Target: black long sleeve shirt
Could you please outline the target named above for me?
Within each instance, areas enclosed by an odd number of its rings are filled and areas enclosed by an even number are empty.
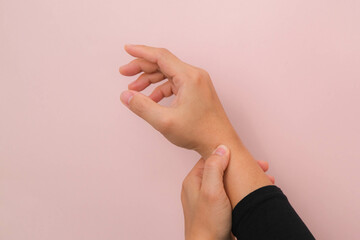
[[[256,240],[262,239],[269,240],[306,240],[315,239],[309,230],[290,204],[287,198],[278,186],[270,185],[258,189],[248,195],[239,202],[235,207],[232,213],[232,231],[238,240],[245,240],[249,239]]]

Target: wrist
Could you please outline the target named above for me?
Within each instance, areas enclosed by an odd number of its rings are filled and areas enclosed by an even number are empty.
[[[257,189],[272,184],[271,182],[264,172],[257,163],[251,154],[244,145],[241,143],[229,146],[231,155],[229,164],[226,172],[224,176],[224,186],[230,200],[232,207],[233,208],[246,196]]]
[[[235,240],[231,233],[229,233],[229,237],[224,239],[223,238],[219,239],[221,238],[217,238],[213,236],[211,236],[203,235],[199,234],[184,238],[186,239],[184,240]]]
[[[184,239],[186,240],[216,240],[215,238],[210,236],[200,234],[196,234],[194,235],[193,235],[187,238]]]
[[[256,162],[250,153],[243,144],[241,140],[231,125],[221,124],[217,124],[220,128],[211,130],[204,134],[202,139],[203,142],[194,149],[205,159],[209,157],[219,144],[225,144],[230,150],[230,161],[224,176],[224,186],[230,200],[232,208],[234,208],[238,202],[250,193],[259,188],[265,186],[272,184],[266,175]],[[224,129],[220,127],[226,125],[224,126],[230,126]]]
[[[214,131],[215,133],[208,134],[203,140],[203,142],[197,147],[194,150],[198,152],[204,159],[207,159],[220,144],[227,145],[225,146],[229,147],[230,151],[231,152],[233,148],[240,148],[244,147],[240,139],[234,129],[231,128],[226,131]]]
[[[251,192],[261,187],[272,184],[266,175],[256,162],[250,153],[241,141],[235,130],[228,129],[227,131],[221,132],[223,134],[212,134],[212,136],[208,136],[206,143],[201,145],[196,151],[205,159],[209,157],[219,144],[225,144],[230,150],[230,161],[224,176],[224,185],[233,209],[238,202]]]

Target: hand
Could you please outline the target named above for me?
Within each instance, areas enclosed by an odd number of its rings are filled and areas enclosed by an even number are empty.
[[[236,139],[237,135],[229,121],[222,106],[214,88],[209,75],[205,70],[195,67],[183,62],[166,49],[161,48],[157,48],[141,45],[125,45],[125,51],[137,58],[119,69],[120,73],[126,76],[132,76],[137,74],[143,72],[137,79],[128,85],[129,91],[124,91],[121,95],[121,100],[129,109],[152,125],[156,129],[162,133],[168,140],[178,146],[195,150],[205,157],[219,144],[211,141],[212,137],[221,135],[226,136],[226,139]],[[155,88],[149,97],[139,93],[151,84],[166,80],[163,84]],[[167,107],[157,104],[162,98],[171,96],[173,93],[176,96],[170,107]]]
[[[232,210],[230,202],[224,188],[223,176],[229,162],[229,149],[225,146],[221,145],[217,149],[214,154],[210,156],[207,160],[200,159],[189,173],[184,180],[181,195],[181,199],[183,207],[185,223],[185,239],[190,240],[194,239],[199,240],[203,239],[220,240],[226,240],[233,239],[231,232],[231,217]],[[267,162],[261,161],[257,162],[264,172],[268,171],[268,166]],[[274,183],[274,177],[268,175],[271,182]]]
[[[266,176],[243,144],[229,121],[217,95],[208,73],[204,70],[185,63],[164,48],[157,48],[141,45],[128,45],[124,47],[128,53],[137,58],[119,69],[120,73],[126,76],[132,76],[143,72],[135,81],[129,84],[129,90],[122,93],[120,99],[129,109],[152,125],[156,129],[162,133],[168,140],[178,146],[195,150],[206,159],[220,143],[224,143],[230,148],[232,152],[228,169],[225,175],[225,187],[233,207],[244,197],[251,192],[261,187],[272,184]],[[152,84],[166,79],[165,83],[155,88],[149,97],[139,93]],[[175,98],[170,107],[161,106],[158,102],[165,97],[170,96],[175,93]]]

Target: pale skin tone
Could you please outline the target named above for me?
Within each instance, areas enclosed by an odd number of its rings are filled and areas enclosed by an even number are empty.
[[[218,150],[206,160],[202,158],[198,161],[183,181],[181,196],[185,221],[185,239],[190,240],[194,239],[199,240],[204,239],[225,240],[234,239],[231,233],[231,217],[232,210],[230,202],[224,188],[223,179],[224,172],[228,166],[230,154],[229,150],[225,146],[220,146],[216,149],[224,149]],[[268,169],[268,164],[264,161],[258,161],[259,166],[265,173]],[[274,178],[268,175],[271,182],[274,183]]]
[[[253,158],[243,144],[230,122],[220,102],[208,73],[204,70],[183,62],[169,51],[163,48],[156,48],[143,45],[126,45],[125,51],[136,59],[118,69],[122,75],[131,76],[142,73],[136,80],[129,84],[129,90],[121,93],[121,101],[132,111],[150,124],[171,142],[178,146],[197,151],[203,159],[207,159],[218,145],[223,144],[230,148],[229,161],[223,179],[225,190],[228,198],[230,209],[235,207],[237,203],[247,195],[258,188],[273,184],[272,180],[266,175],[261,167]],[[150,96],[145,96],[139,92],[153,84],[161,81],[165,82],[154,89]],[[175,94],[174,102],[168,108],[157,103],[165,97]]]

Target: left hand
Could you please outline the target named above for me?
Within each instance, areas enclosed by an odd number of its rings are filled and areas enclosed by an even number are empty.
[[[231,232],[232,216],[232,208],[228,197],[224,189],[223,176],[229,162],[229,157],[230,153],[227,147],[221,145],[216,150],[207,160],[201,158],[186,177],[183,182],[181,197],[183,207],[185,222],[185,240],[192,240],[194,239],[199,240],[206,239],[215,240],[226,240],[233,239]],[[263,161],[257,162],[265,173],[268,169],[268,163]],[[268,175],[271,182],[274,183],[274,177]]]
[[[176,145],[184,148],[196,150],[201,156],[207,158],[211,153],[211,149],[214,149],[218,144],[220,139],[238,141],[238,136],[231,124],[223,108],[213,85],[209,74],[204,70],[186,63],[182,61],[168,50],[163,48],[158,48],[142,45],[126,45],[125,49],[128,53],[136,58],[129,63],[120,67],[119,71],[122,75],[131,76],[142,73],[137,79],[128,85],[129,90],[123,92],[120,97],[121,101],[132,111],[150,124],[171,142]],[[171,106],[167,107],[157,104],[160,100],[174,94],[175,96]],[[162,82],[164,83],[157,86],[149,96],[143,95],[141,92],[152,84]]]

